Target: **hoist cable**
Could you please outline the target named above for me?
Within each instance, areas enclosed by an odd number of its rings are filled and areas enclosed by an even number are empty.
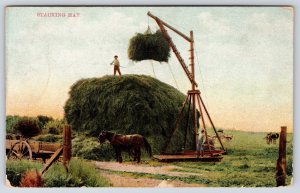
[[[174,74],[169,63],[167,63],[172,76],[175,83],[177,89],[179,90],[179,87]]]

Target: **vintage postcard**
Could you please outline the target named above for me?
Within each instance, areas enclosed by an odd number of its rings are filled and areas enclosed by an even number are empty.
[[[294,9],[290,6],[185,6],[143,7],[135,6],[7,6],[5,21],[6,117],[6,185],[10,187],[214,187],[274,187],[291,185],[293,177],[293,52]]]

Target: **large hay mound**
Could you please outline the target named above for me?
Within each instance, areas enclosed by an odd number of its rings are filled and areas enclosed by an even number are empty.
[[[161,62],[168,62],[168,60],[170,56],[170,48],[161,31],[157,30],[156,33],[152,34],[147,33],[145,34],[138,33],[133,37],[129,40],[128,55],[129,59],[135,61],[150,60],[148,59],[155,60]]]
[[[148,76],[140,75],[125,75],[120,79],[114,76],[105,76],[101,78],[92,78],[79,80],[72,86],[69,93],[70,97],[67,101],[64,108],[66,121],[71,125],[74,130],[84,132],[97,137],[100,131],[104,130],[108,130],[123,134],[130,134],[137,133],[146,136],[155,152],[161,151],[164,145],[166,140],[170,135],[180,108],[185,98],[183,94],[176,89],[158,80]],[[184,135],[184,126],[188,119],[183,119],[181,126],[172,138],[171,151],[180,151],[183,145]],[[188,132],[189,144],[193,140],[192,133]]]

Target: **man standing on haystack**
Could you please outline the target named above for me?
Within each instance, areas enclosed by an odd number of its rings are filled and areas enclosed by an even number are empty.
[[[116,55],[115,54],[114,59],[111,63],[111,65],[114,64],[114,74],[115,76],[117,71],[119,74],[119,76],[121,76],[120,67],[120,63],[118,59],[118,56]]]

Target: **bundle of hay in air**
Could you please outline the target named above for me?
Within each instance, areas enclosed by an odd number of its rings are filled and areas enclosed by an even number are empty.
[[[128,50],[128,55],[129,59],[130,59],[137,62],[137,61],[148,60],[154,60],[160,62],[168,62],[168,60],[170,56],[170,48],[168,44],[161,31],[157,30],[154,34],[146,32],[144,34],[138,33],[133,37],[130,40]]]

